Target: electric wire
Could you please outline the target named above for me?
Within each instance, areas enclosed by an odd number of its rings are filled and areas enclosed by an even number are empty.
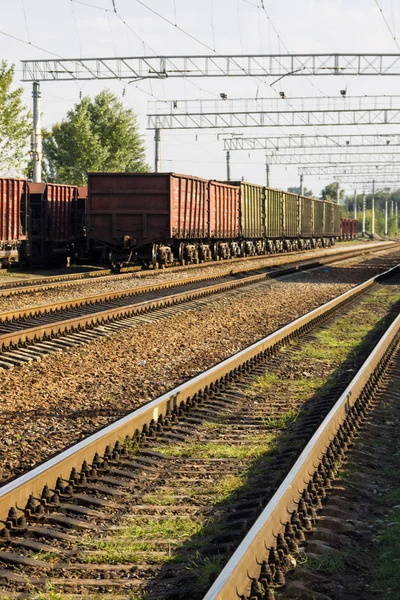
[[[25,1],[23,0],[21,0],[23,13],[25,25],[26,30],[29,43],[31,40],[30,35],[27,18],[25,6]]]
[[[378,0],[375,0],[375,3],[379,10],[386,26],[398,49],[399,51],[400,49],[400,45],[395,34],[392,29],[386,17],[382,7],[379,4]]]
[[[83,0],[70,0],[73,2],[92,8],[108,13],[112,13],[116,15],[121,21],[128,30],[139,40],[142,45],[144,49],[144,54],[146,54],[146,49],[155,56],[158,54],[155,49],[148,45],[140,35],[132,28],[130,24],[126,21],[118,10],[112,10],[87,2]],[[205,93],[213,96],[218,97],[218,94],[216,94],[199,86],[199,85],[189,79],[188,78],[189,83],[201,91]],[[150,95],[155,97],[152,91],[151,81],[150,84],[150,88],[151,90]]]
[[[76,28],[78,41],[80,53],[80,57],[82,58],[82,47],[81,40],[78,23],[75,12],[72,0],[71,0],[70,4],[72,12],[73,18]]]

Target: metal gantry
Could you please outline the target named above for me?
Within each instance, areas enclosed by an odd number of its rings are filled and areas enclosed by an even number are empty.
[[[400,134],[353,134],[347,135],[343,134],[335,135],[301,135],[295,134],[289,135],[262,137],[251,137],[239,136],[228,138],[223,138],[224,147],[224,151],[232,151],[273,150],[280,151],[289,149],[293,150],[297,149],[301,150],[308,149],[330,149],[364,147],[375,147],[400,146]]]
[[[148,112],[153,115],[162,114],[184,114],[188,113],[211,114],[221,114],[243,112],[280,112],[289,110],[296,111],[322,111],[395,109],[400,107],[400,95],[394,95],[334,96],[320,96],[288,97],[284,96],[266,97],[257,97],[229,98],[222,93],[223,99],[193,99],[187,100],[181,99],[148,101]]]
[[[323,127],[327,126],[372,125],[400,125],[400,109],[381,108],[383,109],[349,110],[294,111],[288,109],[274,112],[252,111],[245,111],[233,113],[209,113],[205,114],[201,112],[171,114],[167,112],[163,114],[148,114],[148,129],[222,129],[272,127],[289,127],[310,126]]]
[[[400,164],[400,152],[398,153],[362,153],[352,154],[334,153],[322,155],[314,154],[268,155],[266,157],[266,161],[271,165],[306,165],[315,164],[334,165],[365,164],[379,165],[380,164]]]
[[[276,82],[286,76],[324,76],[329,75],[400,76],[400,53],[347,53],[222,55],[214,52],[214,54],[192,55],[117,57],[61,58],[49,60],[22,60],[23,81],[34,83],[34,116],[32,145],[34,180],[40,182],[41,164],[41,155],[38,108],[40,94],[39,81],[112,80],[117,79],[135,81],[146,79],[154,79],[204,77],[277,77]],[[172,112],[176,110],[178,114],[148,113],[148,127],[155,130],[155,169],[158,170],[160,151],[160,129],[190,129],[283,126],[327,125],[396,124],[400,123],[399,103],[396,96],[353,97],[347,97],[344,89],[342,97],[313,99],[313,110],[309,110],[311,98],[304,99],[294,98],[287,100],[284,93],[280,92],[281,99],[266,99],[270,103],[268,107],[258,101],[255,109],[227,113],[221,108],[208,113],[183,113],[178,101],[169,102]],[[281,106],[291,106],[290,110],[281,111],[277,104],[282,101]],[[168,103],[163,102],[163,111]],[[224,93],[220,99],[227,99]]]
[[[149,78],[154,79],[185,77],[264,77],[353,75],[366,76],[400,76],[400,54],[370,53],[283,54],[259,54],[237,55],[231,54],[221,55],[216,53],[209,55],[186,55],[126,57],[113,57],[28,60],[22,61],[23,81],[58,81],[81,80],[120,79],[140,80]]]
[[[306,148],[294,148],[270,149],[265,152],[266,156],[283,157],[288,156],[299,157],[304,156],[317,157],[321,157],[323,162],[324,157],[332,155],[339,155],[343,157],[355,157],[359,156],[361,161],[364,156],[374,156],[378,154],[382,156],[389,156],[387,157],[399,156],[400,152],[400,146],[395,145],[391,146],[386,145],[380,147],[368,146],[364,147],[360,146],[355,147],[345,146],[340,147]]]
[[[359,175],[363,175],[365,174],[370,176],[374,175],[378,176],[393,175],[400,175],[400,162],[396,164],[391,164],[391,163],[380,165],[369,164],[351,165],[322,165],[307,167],[298,167],[298,175],[318,176],[325,175],[338,175],[338,174],[350,176]]]

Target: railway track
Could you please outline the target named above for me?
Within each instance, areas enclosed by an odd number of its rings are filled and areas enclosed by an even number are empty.
[[[102,281],[131,279],[133,275],[136,278],[147,278],[159,275],[161,271],[154,270],[146,271],[140,271],[136,268],[126,268],[119,274],[115,274],[110,270],[100,269],[88,272],[37,278],[39,279],[21,280],[4,284],[0,284],[0,296],[8,296],[32,293],[49,290],[55,287],[63,288],[78,284],[89,284],[94,281]],[[208,263],[171,267],[167,269],[168,273],[205,270],[215,267],[218,263],[212,263]],[[260,261],[268,258],[266,255],[230,259],[226,264],[228,272],[230,265],[236,265],[245,264],[250,261]],[[289,262],[296,257],[300,257],[307,256],[307,251],[285,253]],[[391,246],[395,247],[394,243],[381,243],[379,249],[382,250]],[[319,258],[322,256],[327,256],[328,252],[322,252],[312,257]],[[354,252],[370,251],[370,248],[365,248],[352,250]],[[344,253],[349,252],[344,248],[340,250]],[[274,254],[269,257],[273,260]],[[284,255],[279,255],[280,258]]]
[[[273,586],[281,585],[289,558],[282,554],[285,540],[294,553],[295,541],[291,531],[311,524],[307,506],[316,487],[329,478],[329,469],[339,444],[333,444],[316,477],[317,453],[304,461],[305,452],[296,460],[310,438],[328,439],[320,423],[333,422],[336,428],[343,413],[356,399],[361,387],[348,388],[352,378],[365,384],[372,362],[362,365],[376,343],[375,356],[383,356],[381,337],[394,339],[399,329],[398,302],[399,271],[397,267],[349,291],[98,432],[0,489],[0,518],[4,523],[0,553],[0,593],[11,598],[62,593],[61,598],[103,596],[145,598],[198,598],[261,513],[251,532],[271,505],[277,509],[277,501],[269,502],[294,463],[300,484],[281,496],[287,503],[274,518],[272,532],[288,519],[286,511],[300,496],[310,477],[312,481],[284,537],[278,539],[278,551],[271,551],[267,557],[264,544],[275,547],[275,537],[257,538],[263,553],[240,554],[236,569],[224,570],[221,578],[229,593],[221,590],[220,576],[206,598],[236,598],[237,592],[260,599],[257,580],[249,580],[247,574],[261,575],[256,560],[262,560],[262,584],[273,572]],[[340,358],[336,355],[340,340],[348,340],[352,331],[353,341]],[[314,353],[321,344],[321,356],[333,351],[333,361],[325,362]],[[340,395],[340,408],[332,410]]]
[[[312,269],[324,265],[332,264],[362,255],[366,251],[357,251],[338,256],[331,256],[284,268],[272,270],[268,267],[250,270],[254,273],[250,275],[245,272],[225,272],[218,275],[207,275],[179,281],[172,281],[116,292],[32,307],[0,313],[0,367],[8,369],[34,360],[38,360],[45,354],[67,349],[113,333],[117,329],[135,326],[152,318],[151,313],[157,310],[156,319],[161,318],[179,311],[191,310],[208,302],[213,295],[237,293],[241,288],[263,284],[267,279],[281,277],[297,271]]]
[[[325,554],[334,551],[340,556],[332,541],[331,528],[335,533],[336,541],[348,533],[357,539],[357,525],[364,526],[357,519],[356,511],[351,511],[351,502],[355,501],[358,486],[347,498],[340,483],[334,481],[366,420],[373,441],[379,443],[382,426],[382,416],[378,414],[378,424],[371,423],[370,413],[380,404],[391,403],[400,385],[400,315],[397,316],[334,405],[314,434],[276,492],[272,497],[254,525],[206,594],[204,600],[222,600],[235,598],[268,600],[278,598],[332,598],[325,591],[341,586],[340,597],[346,597],[346,589],[336,580],[337,586],[332,586],[332,576],[304,571],[302,581],[293,577],[300,546],[313,552],[324,539]],[[368,448],[364,443],[360,449],[356,449],[356,457],[367,472],[381,467],[379,460],[374,461],[373,455],[377,448]],[[359,489],[367,495],[371,511],[373,509],[369,489],[365,484],[365,475],[359,474]],[[333,499],[332,511],[324,511],[324,505],[336,494],[337,502]],[[321,533],[315,544],[312,533],[315,528]],[[353,587],[357,590],[357,574],[353,573]],[[290,577],[288,590],[285,585],[285,576],[288,572]],[[348,514],[350,522],[342,522]],[[365,573],[361,577],[365,589]],[[335,514],[341,514],[342,518],[335,518]],[[365,565],[357,565],[365,570]],[[363,497],[356,500],[364,502]]]

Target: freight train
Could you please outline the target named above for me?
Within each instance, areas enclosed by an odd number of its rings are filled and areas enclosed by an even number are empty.
[[[244,182],[222,182],[172,173],[88,173],[87,234],[92,251],[107,249],[111,263],[116,270],[126,263],[135,262],[156,268],[171,265],[177,261],[184,264],[287,251],[333,245],[341,236],[340,207],[333,203]],[[353,224],[351,237],[357,237],[357,228]]]
[[[357,237],[357,220],[340,219],[339,207],[333,203],[243,182],[221,182],[172,173],[88,173],[89,187],[29,182],[25,180],[4,178],[0,179],[0,262],[3,266],[15,262],[35,266],[44,265],[63,266],[66,262],[87,261],[94,263],[109,259],[114,270],[119,270],[123,264],[133,263],[156,268],[176,263],[185,264],[332,245],[336,239],[351,239]]]

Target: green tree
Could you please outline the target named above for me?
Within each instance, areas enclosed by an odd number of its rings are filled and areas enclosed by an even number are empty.
[[[131,109],[126,109],[115,95],[109,90],[104,90],[93,99],[85,97],[70,110],[63,121],[54,125],[50,131],[45,133],[43,140],[44,159],[44,178],[49,181],[79,185],[87,185],[87,171],[147,172],[150,168],[145,161],[145,150],[142,138],[138,132],[137,117]]]
[[[327,200],[335,202],[336,200],[336,194],[337,184],[338,183],[334,182],[324,186],[326,187],[321,190],[321,199]],[[344,190],[340,190],[339,196],[340,200],[343,199],[344,195]]]
[[[18,175],[22,172],[24,164],[28,159],[29,145],[28,145],[31,128],[30,117],[29,112],[22,102],[23,88],[12,89],[15,69],[13,65],[9,66],[5,60],[1,60],[0,65],[0,171],[2,174],[7,173]]]
[[[296,194],[300,194],[300,187],[290,187],[286,189],[288,190],[286,191]],[[305,196],[313,197],[313,192],[305,187],[304,186],[303,195]]]

